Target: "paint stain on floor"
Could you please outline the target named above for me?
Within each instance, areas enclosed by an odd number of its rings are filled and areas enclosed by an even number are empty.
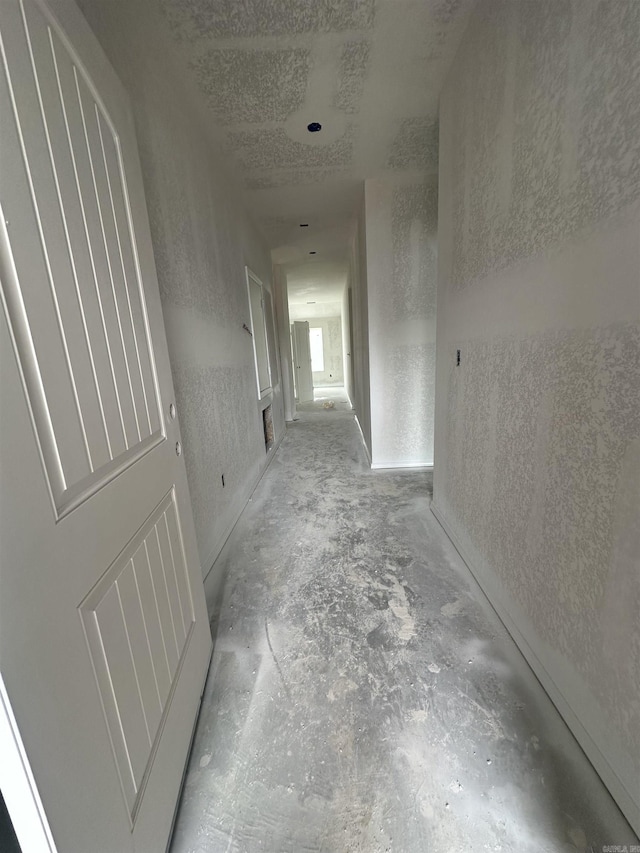
[[[220,556],[216,569],[225,573],[226,583],[211,667],[171,849],[172,853],[465,853],[472,850],[547,853],[601,850],[603,845],[636,843],[632,832],[493,613],[430,512],[431,474],[369,471],[355,423],[348,410],[311,411],[290,427],[276,456]]]

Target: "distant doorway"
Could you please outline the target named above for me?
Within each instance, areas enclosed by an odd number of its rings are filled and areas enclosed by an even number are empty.
[[[338,412],[352,412],[352,407],[348,396],[344,386],[330,386],[332,387],[314,388],[314,395],[313,400],[303,404],[298,405],[298,410],[300,414],[319,412],[325,413]]]
[[[313,402],[313,377],[311,353],[309,323],[305,321],[295,321],[292,325],[292,343],[296,399],[298,403]]]

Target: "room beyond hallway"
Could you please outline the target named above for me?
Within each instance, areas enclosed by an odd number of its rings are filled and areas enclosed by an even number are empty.
[[[307,853],[425,853],[466,853],[473,850],[555,853],[634,843],[634,835],[430,512],[431,473],[369,470],[352,413],[321,409],[305,413],[292,425],[219,558],[227,579],[209,676],[171,849],[172,853]]]
[[[352,408],[344,386],[319,386],[314,388],[314,401],[305,403],[296,403],[296,411],[306,414],[323,411],[328,412],[334,411],[351,412]]]

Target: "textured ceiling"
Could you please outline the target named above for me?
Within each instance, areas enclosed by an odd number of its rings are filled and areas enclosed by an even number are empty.
[[[333,261],[321,260],[309,264],[305,259],[302,263],[289,265],[287,274],[289,302],[293,304],[307,304],[310,300],[318,304],[328,302],[340,302],[346,281],[346,269],[342,260],[338,259]]]
[[[315,282],[331,269],[331,286],[336,288],[335,266],[342,263],[342,282],[350,224],[361,197],[363,179],[390,174],[434,175],[437,171],[437,110],[439,93],[475,0],[158,0],[180,64],[195,89],[216,134],[234,160],[249,205],[273,251],[275,261],[283,263],[298,282],[308,264]],[[323,125],[321,132],[311,135],[305,127],[314,120]]]

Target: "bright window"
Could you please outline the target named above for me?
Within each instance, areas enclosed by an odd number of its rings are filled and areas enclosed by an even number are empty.
[[[324,372],[324,364],[323,341],[322,328],[310,328],[309,333],[312,370],[314,372]]]

